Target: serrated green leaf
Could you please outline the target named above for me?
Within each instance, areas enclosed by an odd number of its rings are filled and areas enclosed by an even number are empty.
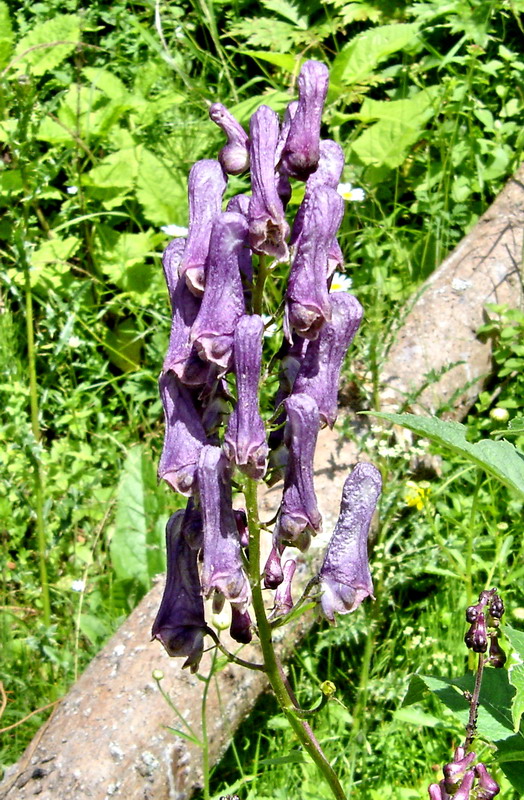
[[[97,263],[107,278],[124,291],[143,293],[149,289],[152,278],[152,264],[146,258],[155,248],[157,235],[152,232],[132,233],[120,233],[101,225],[97,231],[96,242]]]
[[[298,6],[286,0],[262,0],[263,6],[267,9],[274,12],[287,19],[303,30],[307,30],[308,26],[308,18],[300,13],[300,10]]]
[[[435,443],[448,448],[453,452],[468,459],[502,482],[508,487],[524,498],[524,459],[512,444],[505,440],[495,441],[484,439],[473,444],[469,443],[466,438],[466,427],[461,423],[440,420],[434,417],[425,417],[409,414],[397,414],[381,412],[365,412],[371,415],[408,428],[418,435],[426,437]]]
[[[148,220],[156,225],[176,224],[181,225],[186,224],[187,210],[187,199],[186,176],[182,171],[171,169],[157,156],[145,148],[140,155],[139,171],[136,192],[137,198],[141,205]]]
[[[13,47],[13,35],[8,6],[3,0],[0,4],[0,70],[9,62]]]
[[[82,183],[101,188],[111,188],[122,187],[131,189],[138,175],[143,146],[138,144],[136,147],[128,148],[111,153],[100,161],[95,167],[82,176]]]
[[[413,121],[415,117],[421,117],[424,124],[437,111],[436,101],[440,93],[440,86],[431,86],[419,92],[408,98],[390,101],[379,101],[369,98],[365,98],[359,112],[353,116],[365,122],[376,120],[386,120],[397,122]]]
[[[54,69],[68,56],[73,52],[81,37],[81,20],[79,16],[68,14],[60,14],[47,21],[38,24],[25,36],[19,41],[14,54],[21,58],[17,59],[16,68],[19,73],[28,70],[36,77]]]
[[[418,23],[398,23],[372,28],[359,34],[344,46],[333,62],[331,70],[331,83],[336,86],[357,84],[369,78],[380,62],[394,53],[404,49],[415,42],[419,29]]]
[[[508,670],[510,683],[515,689],[515,694],[512,705],[512,712],[515,732],[519,730],[524,709],[524,632],[516,630],[508,625],[503,625],[502,630],[521,663],[515,663],[510,666]]]
[[[383,119],[369,127],[352,143],[351,148],[364,165],[376,167],[386,167],[390,169],[394,169],[402,164],[411,148],[418,142],[425,128],[427,119],[420,115],[412,119],[408,117],[404,120],[391,120]],[[433,113],[429,112],[428,117]]]
[[[87,67],[82,70],[84,75],[90,83],[109,97],[114,100],[121,100],[128,97],[129,93],[124,84],[119,78],[109,71],[102,68]]]

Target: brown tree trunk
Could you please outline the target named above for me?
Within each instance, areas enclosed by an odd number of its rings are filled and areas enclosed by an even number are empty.
[[[11,768],[0,786],[0,800],[27,800],[36,796],[41,800],[184,800],[202,782],[202,748],[168,729],[189,727],[200,738],[203,683],[181,668],[181,660],[169,659],[158,643],[149,643],[149,633],[162,593],[162,580],[153,588],[67,694],[17,763]],[[524,220],[524,168],[520,169],[484,216],[422,288],[407,315],[384,365],[382,403],[396,407],[418,391],[419,395],[412,408],[434,410],[451,401],[455,418],[461,418],[471,405],[490,370],[490,344],[480,342],[474,333],[483,321],[485,304],[497,302],[514,307],[523,306],[522,255]],[[247,715],[265,686],[264,675],[229,664],[212,680],[206,710],[210,764],[219,760],[241,720]],[[326,530],[331,531],[337,515],[342,485],[351,465],[358,459],[358,449],[352,442],[342,441],[336,432],[322,431],[316,458],[316,488]],[[286,633],[279,646],[284,659],[314,620],[311,614]],[[262,500],[263,513],[269,517],[279,502],[281,486],[268,489]],[[162,684],[185,723],[169,708],[151,674],[160,668],[165,676]],[[256,662],[261,659],[255,646],[244,647],[241,657]],[[212,653],[205,654],[200,670],[205,675],[211,666]],[[442,372],[440,379],[426,386],[428,371]],[[311,573],[304,564],[302,570],[304,581]]]

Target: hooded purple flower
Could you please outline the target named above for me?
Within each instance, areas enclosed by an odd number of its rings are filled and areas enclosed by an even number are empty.
[[[481,761],[475,767],[475,772],[478,779],[477,792],[477,800],[492,800],[500,791],[500,787],[498,784],[488,772],[485,766]]]
[[[190,667],[192,673],[197,671],[202,656],[205,627],[204,608],[197,566],[197,552],[188,545],[182,533],[182,524],[185,511],[179,510],[169,519],[166,528],[167,566],[166,583],[161,603],[152,628],[152,638],[160,640],[170,657],[187,657],[183,667]]]
[[[167,246],[162,257],[162,264],[165,280],[169,294],[172,312],[175,311],[177,300],[175,295],[179,278],[179,270],[186,244],[186,238],[175,238]]]
[[[336,420],[338,408],[337,397],[341,367],[348,348],[361,322],[363,310],[355,296],[343,292],[329,294],[332,310],[331,321],[324,324],[316,340],[309,342],[306,352],[293,386],[293,393],[306,393],[317,401],[321,420],[332,428]]]
[[[285,561],[283,568],[283,580],[276,589],[274,601],[274,608],[272,612],[272,617],[282,616],[290,612],[293,607],[293,603],[291,591],[292,582],[297,566],[296,559],[290,558]]]
[[[329,72],[327,67],[319,61],[310,60],[304,63],[298,78],[299,101],[297,110],[291,122],[289,133],[282,153],[281,162],[282,167],[290,176],[304,181],[317,167],[319,159],[320,130],[322,113],[329,83]]]
[[[231,620],[230,633],[231,637],[236,641],[243,644],[248,644],[252,639],[252,622],[248,611],[240,611],[238,607],[232,605],[231,610],[232,616]]]
[[[281,558],[284,546],[274,541],[272,548],[266,562],[264,570],[264,587],[270,589],[275,589],[281,584],[284,579],[284,575],[281,562]]]
[[[334,189],[324,186],[315,189],[306,207],[304,215],[304,223],[289,276],[284,324],[287,337],[290,341],[292,327],[304,338],[315,339],[324,322],[331,318],[331,307],[327,283],[328,251],[342,220],[344,208],[344,202]]]
[[[340,513],[319,574],[322,589],[321,604],[324,615],[330,622],[334,622],[334,612],[343,614],[354,611],[364,599],[374,592],[368,562],[367,548],[368,532],[381,489],[382,483],[379,470],[371,464],[362,462],[356,465],[344,484]]]
[[[264,324],[259,315],[245,315],[238,321],[234,335],[234,366],[237,388],[237,401],[233,412],[230,417],[224,440],[224,450],[228,458],[236,463],[242,472],[259,481],[265,474],[268,451],[264,424],[259,412],[258,401],[258,391],[262,354],[262,340]]]
[[[288,256],[288,248],[285,240],[289,234],[289,227],[285,219],[282,202],[277,192],[275,170],[275,154],[279,133],[278,115],[267,106],[261,105],[251,118],[251,173],[252,195],[249,206],[249,238],[252,249],[257,253],[266,254],[278,260],[286,260]]]
[[[248,284],[252,284],[253,277],[252,253],[249,247],[245,246],[241,251],[239,257],[239,264],[240,272]],[[247,220],[250,199],[249,195],[239,194],[232,197],[227,204],[227,211],[242,214]]]
[[[209,116],[223,131],[226,135],[228,140],[227,144],[223,147],[219,154],[218,158],[225,172],[235,175],[242,174],[249,166],[249,145],[248,136],[240,124],[226,107],[220,103],[214,103],[209,109]]]
[[[237,526],[232,506],[231,485],[227,461],[220,448],[208,445],[202,449],[198,469],[198,481],[203,522],[204,538],[202,580],[203,593],[207,598],[213,590],[220,592],[226,599],[235,604],[240,612],[244,613],[251,598],[250,585],[243,568],[241,550]]]
[[[247,221],[242,215],[231,212],[224,212],[217,217],[213,225],[207,265],[206,286],[200,310],[191,330],[191,341],[195,343],[201,358],[215,363],[225,371],[230,367],[232,360],[234,331],[238,321],[245,311],[245,306],[242,283],[239,268],[239,260],[242,249],[246,243],[248,227]]]
[[[190,292],[183,276],[177,276],[175,284],[170,286],[170,294],[173,310],[172,324],[168,349],[163,366],[164,372],[172,370],[185,385],[201,386],[206,382],[210,369],[209,363],[201,360],[194,345],[190,341],[190,331],[199,311],[201,303],[200,299]]]
[[[319,427],[319,414],[316,400],[306,395],[298,394],[290,397],[284,403],[288,418],[289,454],[284,483],[284,489],[276,538],[278,543],[294,545],[303,550],[309,545],[310,535],[321,530],[321,516],[318,510],[313,481],[313,459]]]
[[[317,169],[307,179],[304,198],[296,213],[290,239],[290,245],[294,245],[298,240],[303,227],[305,211],[313,193],[318,187],[325,186],[336,190],[339,183],[344,165],[344,154],[342,148],[332,140],[327,139],[320,142],[320,156]]]
[[[470,770],[465,773],[463,778],[457,791],[453,795],[453,800],[469,800],[475,779],[475,775],[474,770]]]
[[[193,492],[196,469],[201,449],[206,442],[205,432],[188,389],[182,385],[172,372],[162,373],[159,379],[159,389],[164,409],[165,423],[165,431],[164,444],[158,470],[158,479],[163,479],[176,491],[188,496]]]
[[[190,172],[188,184],[189,218],[189,232],[186,246],[180,266],[180,274],[184,276],[190,291],[199,297],[203,293],[206,280],[205,273],[205,266],[208,253],[213,222],[221,211],[222,197],[226,188],[227,182],[220,163],[215,160],[200,160],[195,163]]]

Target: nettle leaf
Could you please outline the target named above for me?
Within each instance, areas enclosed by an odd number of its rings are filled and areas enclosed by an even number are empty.
[[[12,52],[14,39],[8,6],[3,0],[0,4],[0,69],[2,69],[9,61]]]
[[[149,257],[156,247],[160,239],[160,235],[151,231],[136,233],[119,233],[113,229],[105,226],[98,226],[95,242],[97,264],[108,279],[122,290],[142,294],[149,289],[153,278],[153,265]]]
[[[119,579],[134,579],[139,581],[145,589],[149,589],[152,576],[163,569],[164,536],[163,531],[167,515],[160,513],[157,492],[156,469],[142,446],[135,446],[128,451],[118,488],[114,533],[111,539],[110,548],[112,564]]]
[[[365,412],[371,415],[405,427],[417,434],[425,437],[437,444],[448,448],[453,452],[468,459],[499,480],[522,497],[524,497],[524,458],[511,443],[505,440],[495,441],[484,439],[472,444],[467,441],[466,436],[467,428],[461,423],[440,420],[434,417],[425,417],[409,414],[397,414],[381,412]]]
[[[333,86],[341,86],[361,83],[370,77],[380,62],[396,52],[416,43],[419,30],[419,23],[400,23],[386,25],[364,31],[347,43],[333,61],[330,78]]]
[[[118,150],[105,157],[93,168],[82,176],[82,183],[99,188],[131,188],[137,178],[143,149],[143,145],[136,145],[135,147]]]
[[[267,9],[274,12],[287,19],[303,30],[307,30],[308,26],[308,17],[301,14],[298,6],[286,0],[262,0],[263,6]]]
[[[116,76],[104,68],[87,67],[82,70],[83,74],[91,84],[101,91],[113,100],[121,100],[128,97],[129,92],[122,81]]]
[[[515,693],[512,705],[512,712],[515,732],[519,730],[524,709],[524,632],[513,629],[508,625],[503,625],[502,630],[514,651],[516,659],[519,663],[512,663],[508,670],[510,683],[515,689]]]
[[[136,192],[137,198],[143,208],[145,215],[149,221],[156,225],[177,224],[184,225],[187,217],[187,201],[186,174],[170,168],[157,156],[145,148],[140,155],[139,171]]]
[[[20,40],[16,48],[15,55],[22,57],[17,61],[16,68],[17,72],[24,72],[28,70],[36,77],[54,69],[67,57],[71,54],[81,39],[81,18],[75,15],[67,14],[60,14],[47,21],[38,24],[25,36]]]
[[[441,86],[431,86],[407,98],[389,101],[379,101],[369,98],[365,98],[358,113],[351,116],[364,122],[370,122],[376,120],[384,120],[394,122],[401,122],[413,124],[413,119],[420,117],[423,124],[437,111],[437,100],[441,92]]]

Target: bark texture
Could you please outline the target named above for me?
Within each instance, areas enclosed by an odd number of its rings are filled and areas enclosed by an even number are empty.
[[[162,684],[182,718],[200,737],[203,683],[181,668],[181,660],[170,659],[157,642],[149,643],[149,632],[160,600],[163,583],[161,579],[78,680],[0,785],[0,800],[28,800],[37,796],[41,800],[186,800],[201,782],[201,749],[168,729],[184,727],[159,691],[151,672],[161,668],[165,676]],[[524,168],[520,169],[476,226],[425,284],[407,315],[383,367],[383,405],[398,407],[418,391],[412,410],[434,410],[453,399],[453,417],[460,418],[471,405],[490,370],[490,344],[478,341],[474,332],[482,322],[486,303],[496,302],[522,308],[522,250],[524,223]],[[207,704],[207,719],[210,763],[218,761],[240,721],[247,715],[265,686],[264,674],[228,664],[211,683]],[[327,429],[320,433],[316,459],[315,483],[326,536],[330,534],[337,518],[343,481],[359,455],[357,447]],[[310,615],[292,629],[286,628],[279,646],[284,659],[314,620]],[[266,491],[261,503],[263,518],[270,518],[281,498],[281,485]],[[260,658],[256,646],[243,647],[241,657],[258,662]],[[428,371],[444,372],[438,381],[425,387]],[[313,558],[320,555],[321,536],[313,542]],[[200,672],[208,671],[212,654],[205,654]],[[300,566],[304,582],[311,573],[310,567]]]

